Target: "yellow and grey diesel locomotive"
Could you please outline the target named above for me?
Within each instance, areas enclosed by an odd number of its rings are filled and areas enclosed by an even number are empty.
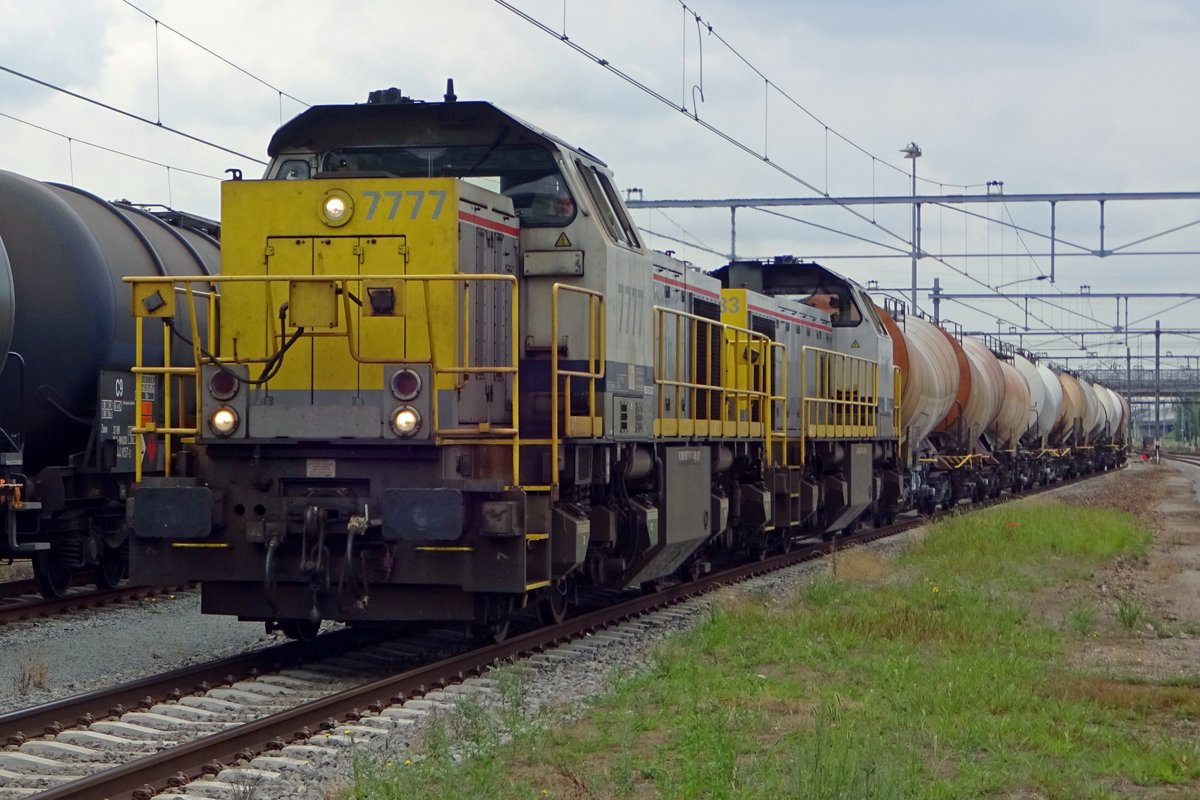
[[[500,632],[512,611],[535,603],[547,618],[560,617],[576,584],[634,588],[675,575],[703,573],[717,551],[786,549],[795,535],[844,529],[867,512],[895,511],[905,490],[894,416],[897,380],[888,333],[863,289],[817,265],[790,260],[735,263],[712,275],[647,249],[602,161],[484,102],[412,103],[391,89],[360,105],[313,107],[283,126],[273,138],[264,180],[228,180],[222,187],[223,274],[207,279],[144,278],[132,282],[139,340],[192,349],[195,370],[141,359],[136,374],[189,386],[199,411],[193,425],[142,416],[137,431],[173,439],[178,456],[171,476],[142,476],[130,503],[133,579],[145,582],[203,581],[203,611],[262,620],[294,636],[310,635],[320,620],[464,622]],[[185,307],[211,298],[207,334],[191,321]]]
[[[222,189],[222,275],[133,279],[140,380],[170,383],[198,414],[139,406],[134,442],[166,440],[169,475],[139,475],[128,508],[133,578],[143,582],[203,581],[202,610],[260,620],[303,639],[325,619],[361,623],[464,623],[499,636],[513,612],[534,604],[547,620],[562,617],[577,586],[637,587],[705,572],[722,553],[758,554],[914,508],[925,511],[1123,462],[1129,407],[1118,395],[872,301],[859,285],[816,264],[781,256],[768,262],[737,261],[708,274],[646,247],[602,161],[483,102],[417,103],[389,89],[362,105],[312,107],[276,132],[264,180],[227,180]]]

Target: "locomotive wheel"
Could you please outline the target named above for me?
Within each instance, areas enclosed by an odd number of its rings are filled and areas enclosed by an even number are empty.
[[[477,623],[472,626],[472,632],[475,638],[484,643],[500,643],[504,641],[508,638],[510,632],[511,620],[507,618],[501,621],[486,623]]]
[[[302,642],[312,642],[318,634],[321,626],[321,621],[314,622],[309,619],[288,619],[278,621],[278,629],[290,639]]]
[[[795,542],[793,532],[790,528],[784,531],[781,544],[780,549],[783,554],[788,554],[793,550]]]
[[[44,598],[51,599],[64,597],[71,584],[73,576],[72,571],[63,566],[52,549],[35,552],[33,559],[34,574],[38,583],[40,592]]]
[[[478,639],[486,643],[500,643],[507,639],[510,631],[511,615],[515,610],[515,602],[511,597],[502,596],[489,599],[481,617],[488,622],[476,622],[470,626],[470,632]]]
[[[102,549],[97,564],[94,568],[94,579],[98,588],[105,589],[115,589],[127,575],[127,558],[123,548],[113,548],[106,545],[101,545]]]
[[[560,623],[565,619],[569,605],[569,587],[566,580],[562,580],[547,588],[543,597],[538,604],[537,610],[540,621],[547,626]]]

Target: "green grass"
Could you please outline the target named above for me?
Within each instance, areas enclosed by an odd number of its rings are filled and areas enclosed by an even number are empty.
[[[844,561],[837,577],[815,580],[782,605],[748,597],[727,604],[692,632],[667,644],[646,674],[614,677],[613,690],[573,724],[525,722],[507,700],[499,709],[466,709],[467,722],[444,721],[414,764],[360,759],[351,798],[751,798],[933,798],[1006,797],[1103,798],[1128,796],[1131,787],[1200,786],[1200,748],[1179,725],[1200,712],[1197,680],[1162,685],[1104,680],[1074,674],[1064,665],[1061,634],[1033,614],[1038,589],[1084,575],[1118,557],[1144,557],[1148,541],[1129,516],[1108,510],[1029,504],[948,520],[903,556],[885,579]],[[1092,628],[1095,612],[1075,611],[1067,627],[1078,632]]]
[[[1144,607],[1136,601],[1125,598],[1118,598],[1117,618],[1124,627],[1131,630],[1137,627],[1144,618]]]
[[[1095,609],[1087,605],[1077,604],[1072,608],[1070,613],[1069,628],[1075,635],[1081,637],[1086,636],[1093,631],[1097,618],[1097,614]]]

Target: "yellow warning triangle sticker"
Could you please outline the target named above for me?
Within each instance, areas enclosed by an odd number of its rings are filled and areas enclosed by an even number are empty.
[[[851,349],[858,349],[860,348],[860,344],[858,340],[854,340],[851,345]]]
[[[567,248],[572,246],[570,241],[565,232],[559,234],[560,235],[556,241],[554,246],[558,248]]]

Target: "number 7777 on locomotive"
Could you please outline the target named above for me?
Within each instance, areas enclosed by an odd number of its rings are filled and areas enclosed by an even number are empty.
[[[899,376],[888,331],[862,287],[815,264],[780,258],[770,263],[735,262],[710,275],[646,247],[605,166],[596,158],[484,102],[415,103],[389,90],[366,104],[314,107],[281,127],[270,144],[271,163],[262,180],[229,180],[222,187],[222,273],[218,278],[131,278],[140,342],[162,339],[170,350],[190,349],[195,368],[139,360],[137,374],[175,381],[196,399],[194,420],[140,418],[138,429],[172,437],[183,454],[166,477],[140,476],[130,509],[133,578],[145,582],[202,581],[203,611],[260,620],[302,636],[324,619],[357,623],[458,621],[497,629],[514,611],[535,603],[549,619],[562,615],[576,586],[634,587],[707,570],[719,554],[789,548],[794,538],[843,530],[868,514],[884,519],[908,503],[907,451],[897,433]],[[200,298],[211,299],[207,334],[179,322]]]

